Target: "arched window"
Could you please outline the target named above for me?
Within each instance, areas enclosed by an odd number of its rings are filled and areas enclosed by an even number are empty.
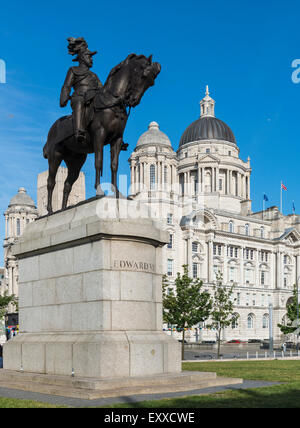
[[[254,327],[254,316],[253,314],[249,314],[247,318],[247,325],[248,329],[253,329]]]
[[[234,225],[233,221],[229,221],[229,231],[230,233],[234,233]]]
[[[21,233],[20,227],[21,229],[20,223],[20,219],[17,219],[16,223],[17,235],[18,237]]]
[[[245,227],[245,235],[248,236],[249,236],[250,232],[250,229],[249,224],[246,224]]]
[[[265,329],[269,328],[269,316],[268,314],[264,314],[262,322],[262,328]]]
[[[156,178],[155,173],[155,165],[150,165],[150,188],[151,190],[155,189]]]

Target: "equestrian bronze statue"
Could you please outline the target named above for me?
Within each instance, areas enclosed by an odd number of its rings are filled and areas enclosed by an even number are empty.
[[[44,157],[48,159],[49,173],[47,185],[48,193],[47,213],[52,214],[52,197],[57,170],[63,160],[67,164],[68,174],[64,185],[62,209],[67,207],[68,198],[72,188],[89,153],[95,153],[95,187],[97,194],[101,194],[100,177],[103,171],[103,149],[105,145],[110,145],[111,157],[111,176],[112,190],[118,198],[119,192],[117,185],[117,175],[120,150],[126,150],[128,145],[123,142],[123,135],[131,108],[139,104],[146,90],[153,85],[161,69],[160,63],[152,63],[152,55],[148,58],[143,55],[130,54],[124,61],[111,70],[103,86],[95,73],[90,70],[93,64],[92,57],[96,52],[89,51],[86,41],[82,38],[70,38],[68,47],[70,55],[76,55],[75,61],[79,61],[79,67],[70,67],[61,92],[60,103],[62,107],[66,106],[70,99],[73,112],[72,115],[62,117],[55,122],[50,129],[46,143],[43,150]]]

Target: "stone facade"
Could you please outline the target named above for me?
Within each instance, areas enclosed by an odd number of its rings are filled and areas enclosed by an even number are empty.
[[[294,215],[284,216],[276,206],[260,212],[252,212],[250,190],[251,167],[249,157],[246,162],[239,158],[239,150],[232,132],[228,126],[214,116],[214,101],[210,96],[207,88],[206,96],[201,102],[201,117],[188,128],[183,135],[178,151],[174,151],[168,137],[160,131],[157,122],[152,122],[149,126],[149,130],[141,136],[129,160],[131,172],[131,195],[137,201],[150,204],[152,208],[152,214],[163,221],[171,236],[169,245],[164,248],[164,269],[170,279],[170,284],[174,283],[176,273],[181,272],[184,264],[189,266],[190,275],[202,279],[207,290],[212,291],[218,273],[222,274],[224,283],[229,286],[234,285],[235,311],[239,320],[224,332],[224,339],[267,339],[269,335],[269,304],[273,303],[274,335],[276,340],[282,339],[277,324],[285,318],[287,302],[300,275],[300,216]],[[204,340],[214,340],[216,336],[215,332],[200,324],[196,336]],[[189,333],[191,341],[196,339],[195,329]]]
[[[1,283],[0,293],[3,295],[6,291],[10,295],[18,296],[18,279],[19,275],[18,270],[18,264],[16,259],[12,252],[13,246],[24,232],[27,225],[32,222],[37,218],[38,214],[35,204],[24,188],[19,188],[18,193],[11,199],[7,209],[4,214],[5,218],[5,237],[3,246],[4,248],[4,277]],[[14,312],[15,308],[11,304],[8,312]]]

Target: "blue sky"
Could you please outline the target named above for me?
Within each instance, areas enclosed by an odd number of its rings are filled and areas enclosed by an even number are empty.
[[[226,1],[154,0],[150,2],[132,1],[79,1],[65,2],[53,0],[49,2],[15,0],[1,5],[0,44],[0,59],[5,60],[7,68],[7,84],[0,84],[0,211],[4,212],[10,199],[22,185],[36,201],[36,183],[38,173],[47,169],[47,162],[42,156],[42,149],[50,126],[58,117],[70,112],[70,108],[60,109],[58,103],[60,90],[72,58],[67,53],[67,36],[86,37],[91,50],[99,50],[94,60],[94,70],[104,82],[110,70],[130,53],[154,55],[154,60],[161,63],[162,69],[155,86],[146,93],[141,103],[131,114],[125,134],[125,141],[129,143],[129,151],[121,154],[120,173],[129,173],[128,158],[138,139],[151,121],[156,120],[171,139],[174,149],[177,149],[181,134],[190,123],[199,117],[199,101],[203,96],[207,83],[216,102],[216,116],[226,122],[234,132],[244,160],[250,155],[253,170],[251,188],[254,211],[262,208],[262,196],[265,191],[270,199],[266,206],[279,204],[281,179],[288,188],[284,195],[284,213],[290,213],[295,199],[296,210],[300,213],[300,195],[298,189],[300,94],[300,85],[292,82],[292,60],[300,58],[299,1]],[[83,169],[86,175],[87,196],[93,196],[94,171],[92,154]],[[4,237],[4,217],[0,223],[0,239]],[[109,178],[109,164],[105,163],[104,181]]]

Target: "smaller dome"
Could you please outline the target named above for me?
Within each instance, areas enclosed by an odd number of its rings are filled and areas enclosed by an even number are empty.
[[[21,206],[29,206],[35,208],[36,208],[34,201],[32,199],[27,193],[25,189],[25,188],[22,187],[18,189],[18,193],[10,200],[9,207],[16,205]]]
[[[172,148],[170,140],[166,134],[161,131],[160,132],[159,126],[157,122],[151,122],[148,127],[148,131],[147,131],[143,134],[142,134],[137,143],[137,147],[148,144],[156,145],[157,144],[165,145]]]

